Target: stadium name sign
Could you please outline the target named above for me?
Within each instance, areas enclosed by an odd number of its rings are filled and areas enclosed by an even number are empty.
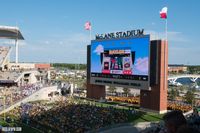
[[[134,30],[122,32],[117,32],[102,34],[97,34],[96,36],[96,40],[112,39],[123,38],[127,38],[137,36],[143,36],[144,34],[144,29],[136,29],[138,30]]]

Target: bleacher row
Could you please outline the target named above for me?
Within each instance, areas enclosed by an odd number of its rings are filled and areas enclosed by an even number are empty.
[[[21,74],[22,73],[18,71],[14,71],[10,72],[11,71],[1,72],[0,70],[0,80],[11,80],[15,81]]]
[[[42,88],[42,85],[40,84],[33,84],[29,85],[23,86],[19,88],[20,87],[16,87],[8,88],[10,89],[6,92],[7,94],[5,101],[6,108],[22,100],[26,97],[30,96],[31,95],[38,90]],[[0,111],[4,110],[3,109],[4,104],[4,100],[2,97],[0,100]],[[5,89],[4,92],[2,89],[0,92],[0,96],[3,97],[5,93]]]

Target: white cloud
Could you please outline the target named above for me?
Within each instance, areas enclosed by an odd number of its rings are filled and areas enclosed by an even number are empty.
[[[173,31],[168,31],[167,34],[168,41],[179,42],[189,42],[189,41],[181,32]],[[144,33],[146,34],[150,34],[150,38],[151,40],[164,39],[166,38],[166,33],[164,32],[159,32],[151,30],[148,30]]]
[[[51,43],[48,41],[43,42],[46,44],[47,44]]]
[[[148,74],[148,59],[149,61],[148,57],[143,57],[145,58],[139,58],[136,60],[135,67],[136,70],[143,74]]]
[[[188,44],[186,48],[186,46],[182,47],[183,46],[179,47],[169,47],[169,63],[172,64],[180,64],[195,65],[200,64],[199,60],[200,54],[199,49],[200,51],[200,46],[196,47],[192,46],[192,47],[189,45]],[[192,43],[191,45],[193,45]]]
[[[63,41],[59,41],[59,43],[61,46],[64,42]]]
[[[104,47],[102,45],[98,45],[94,51],[93,52],[98,54],[99,56],[101,52],[102,53],[104,51]]]
[[[200,51],[199,53],[200,47],[200,45],[197,44],[198,41],[195,41],[194,43],[194,39],[190,39],[191,37],[190,38],[185,35],[181,32],[174,31],[170,31],[168,32],[168,36],[169,46],[168,44],[169,50],[169,64],[198,64],[200,63],[198,59],[200,56]],[[145,32],[151,34],[150,38],[152,39],[150,40],[165,39],[165,33],[163,32],[158,32],[151,30]]]
[[[27,45],[24,47],[19,48],[20,53],[19,55],[21,60],[30,62],[31,61],[48,61],[50,60],[56,62],[71,62],[75,63],[77,62],[86,63],[87,53],[87,45],[90,44],[89,35],[81,33],[77,33],[66,36],[67,35],[59,35],[47,38],[45,38],[42,40],[38,40],[32,41]]]
[[[67,35],[69,36],[63,35],[53,35],[53,37],[49,37],[48,39],[40,41],[37,43],[52,45],[56,45],[60,44],[58,45],[69,46],[76,46],[86,44],[88,44],[90,40],[89,39],[89,35],[88,35],[81,33],[74,33],[76,34]]]
[[[77,45],[77,44],[80,45],[84,43],[88,43],[90,41],[89,37],[90,36],[85,34],[79,33],[78,34],[74,34],[67,37],[64,41],[66,43],[70,45],[70,44]]]

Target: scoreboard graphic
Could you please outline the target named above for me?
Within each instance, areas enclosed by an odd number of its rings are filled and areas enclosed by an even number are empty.
[[[90,54],[91,58],[91,62],[90,67],[91,65],[90,75],[91,79],[90,82],[91,84],[110,85],[131,87],[132,86],[144,86],[145,83],[146,88],[149,84],[149,50],[150,40],[149,35],[144,35],[144,36],[129,38],[116,39],[106,40],[93,40],[91,43],[91,52]]]
[[[119,74],[132,75],[132,67],[134,62],[135,56],[135,52],[133,51],[132,53],[130,49],[121,49],[119,50],[105,50],[105,51],[101,53],[101,57],[100,57],[103,62],[101,62],[102,66],[102,73],[109,74]]]

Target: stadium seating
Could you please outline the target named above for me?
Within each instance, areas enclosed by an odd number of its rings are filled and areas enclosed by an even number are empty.
[[[11,50],[11,47],[0,46],[0,68],[1,70],[5,68],[4,67],[6,63],[6,62],[8,59],[9,54]]]
[[[40,88],[41,90],[41,84],[32,84],[28,85],[19,87],[12,87],[8,89],[3,92],[3,90],[0,91],[0,96],[1,96],[5,95],[3,94],[6,93],[6,97],[5,102],[6,108],[11,107],[9,106],[13,105],[18,102],[31,95],[35,92],[39,90]],[[0,111],[4,110],[3,109],[3,106],[4,100],[2,99],[0,99]],[[12,93],[12,97],[11,95]]]
[[[26,103],[14,109],[12,113],[13,113],[24,123],[41,130],[44,132],[58,132],[56,133],[73,132],[80,133],[89,131],[93,130],[93,131],[97,130],[102,127],[107,127],[105,126],[113,125],[119,123],[123,123],[128,121],[128,115],[129,111],[127,110],[117,109],[113,107],[101,107],[84,103],[80,104],[72,101],[67,100],[62,102],[61,101],[54,103],[52,103],[50,108],[47,103]]]

